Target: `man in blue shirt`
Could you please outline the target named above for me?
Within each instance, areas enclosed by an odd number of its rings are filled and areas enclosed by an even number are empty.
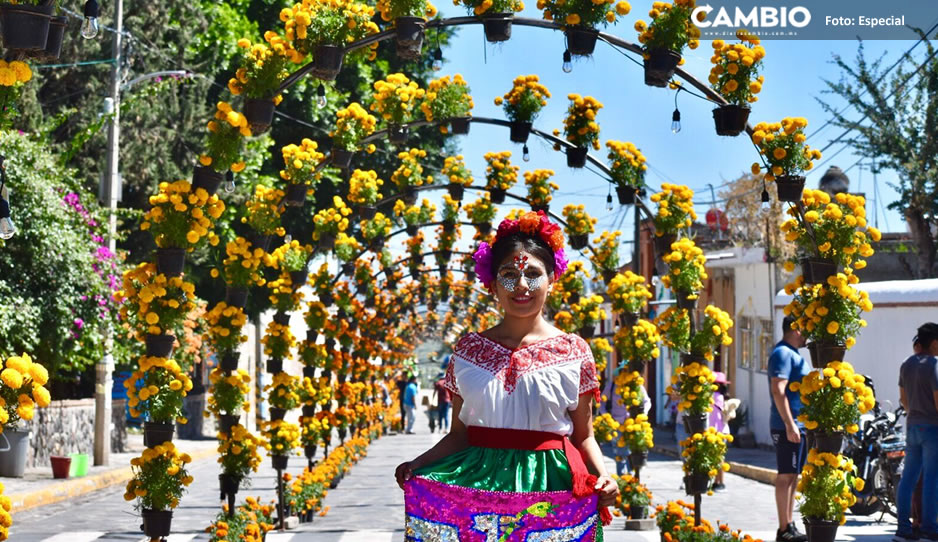
[[[404,394],[403,402],[406,414],[406,434],[414,434],[413,428],[415,420],[416,402],[416,397],[418,393],[418,390],[416,382],[416,376],[411,375],[408,379]]]
[[[775,485],[775,494],[779,524],[776,538],[777,542],[805,542],[808,537],[798,531],[793,520],[794,501],[798,477],[806,458],[805,436],[803,426],[797,421],[802,405],[799,393],[791,390],[789,386],[790,382],[800,382],[812,369],[798,351],[806,342],[799,330],[792,327],[795,319],[787,315],[782,322],[783,338],[775,347],[768,361],[768,372],[771,400],[770,429],[777,456],[777,475]]]

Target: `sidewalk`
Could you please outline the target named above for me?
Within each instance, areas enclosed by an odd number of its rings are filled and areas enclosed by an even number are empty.
[[[774,485],[776,473],[776,457],[774,452],[758,448],[747,449],[734,447],[729,447],[726,460],[730,465],[730,472],[746,478],[766,484]],[[675,458],[680,458],[680,447],[674,437],[673,431],[662,427],[656,427],[654,438],[655,446],[653,451]]]

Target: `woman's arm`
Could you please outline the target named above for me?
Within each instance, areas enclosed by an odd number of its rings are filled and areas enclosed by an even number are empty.
[[[592,418],[592,395],[584,394],[580,396],[577,408],[571,412],[571,419],[573,423],[573,433],[570,438],[572,443],[580,450],[588,470],[599,478],[595,487],[599,492],[599,507],[614,505],[618,490],[618,485],[608,474],[605,468],[603,455],[594,437]]]
[[[403,482],[413,477],[413,471],[438,460],[463,450],[468,447],[467,428],[459,418],[463,401],[461,397],[454,394],[452,398],[452,420],[450,430],[437,444],[413,460],[402,464],[397,467],[395,475],[399,486],[403,489]]]

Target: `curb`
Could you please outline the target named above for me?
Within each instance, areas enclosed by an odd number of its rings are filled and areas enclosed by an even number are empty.
[[[765,484],[774,485],[777,474],[774,470],[736,462],[729,461],[730,469],[730,473]],[[654,450],[656,453],[674,458],[680,459],[680,453],[673,449],[662,447]]]
[[[56,483],[46,487],[29,492],[8,495],[11,501],[13,514],[34,508],[52,504],[84,495],[116,485],[125,483],[133,477],[132,467],[127,466],[88,476]],[[193,462],[211,457],[218,453],[214,448],[190,452]]]

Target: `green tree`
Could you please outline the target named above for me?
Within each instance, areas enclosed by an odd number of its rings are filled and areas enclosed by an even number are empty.
[[[863,155],[875,160],[877,169],[891,168],[899,174],[899,182],[893,185],[901,198],[888,206],[902,213],[909,227],[917,249],[916,278],[937,277],[936,263],[938,212],[938,58],[932,43],[922,34],[927,56],[923,64],[905,55],[890,75],[881,65],[882,57],[871,62],[865,56],[862,42],[853,66],[837,56],[834,62],[842,71],[840,81],[826,81],[830,93],[837,95],[863,115],[861,122],[850,120],[831,103],[820,102],[832,118],[832,125],[853,130],[844,141],[853,146]]]

